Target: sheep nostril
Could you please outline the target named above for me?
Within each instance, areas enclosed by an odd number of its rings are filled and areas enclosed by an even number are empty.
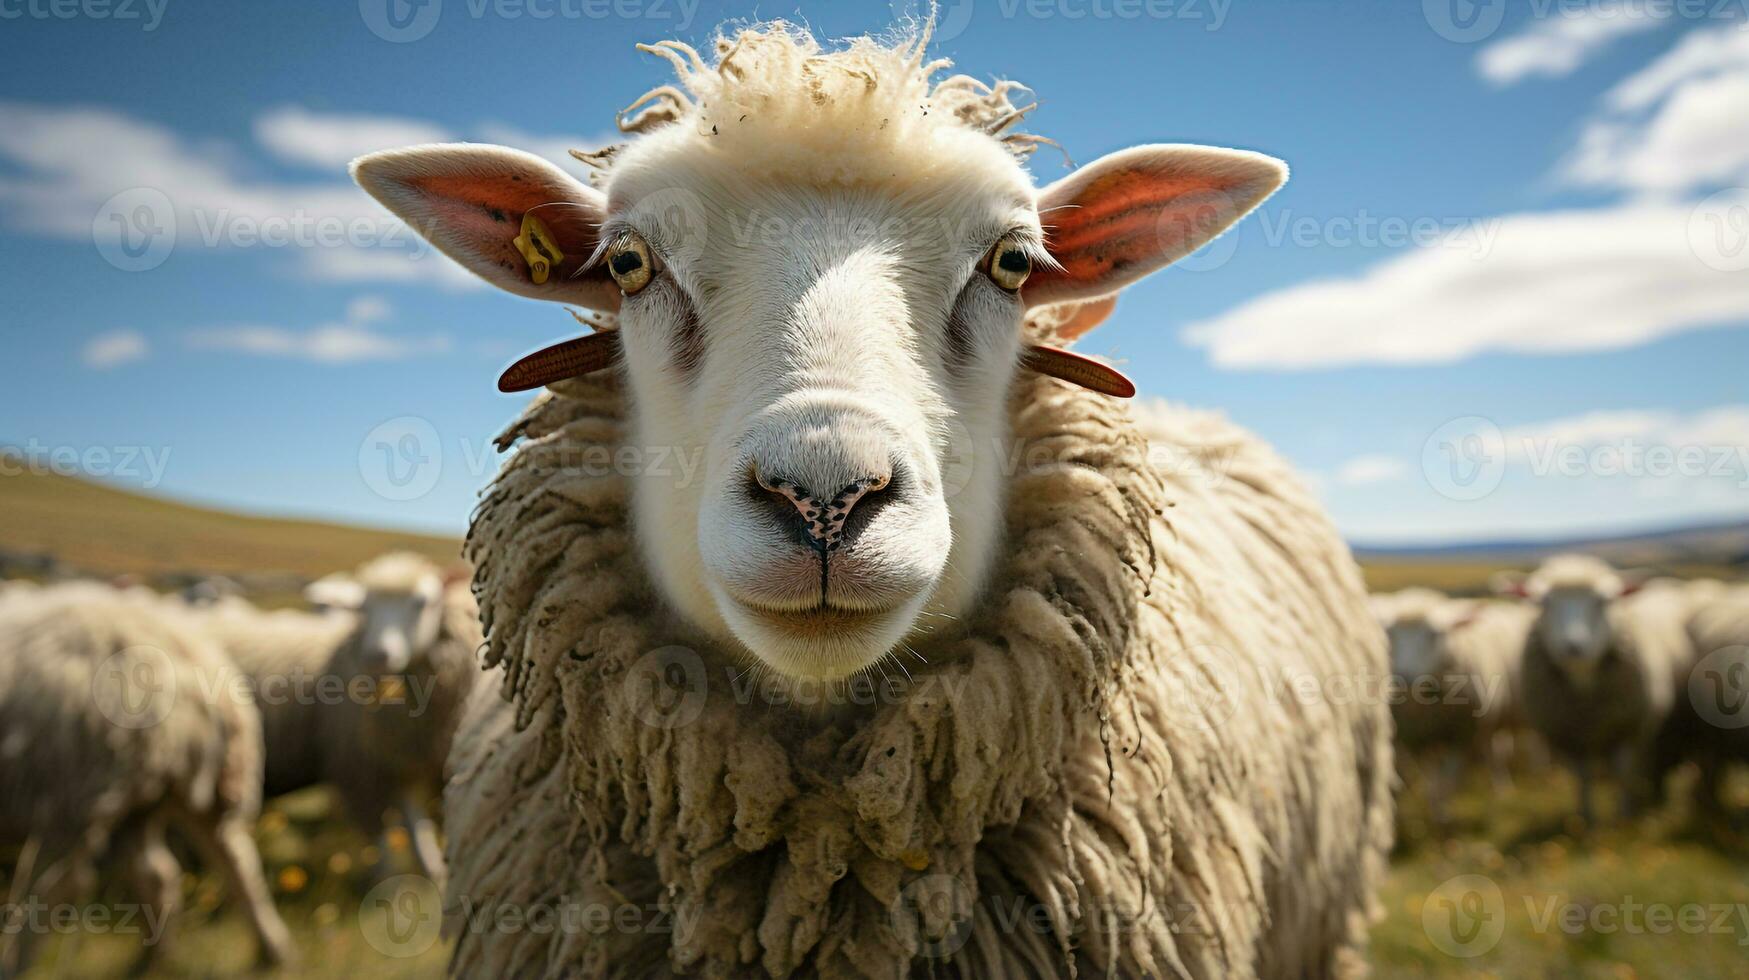
[[[763,473],[756,467],[750,469],[752,482],[759,492],[755,496],[766,501],[781,524],[791,529],[803,543],[824,555],[842,549],[852,531],[850,520],[853,512],[858,519],[856,527],[865,526],[873,514],[892,499],[892,477],[888,472],[861,478],[842,487],[829,500],[814,496],[805,488],[793,481]]]

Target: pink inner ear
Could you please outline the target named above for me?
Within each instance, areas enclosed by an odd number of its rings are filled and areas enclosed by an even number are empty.
[[[1051,202],[1051,211],[1040,216],[1046,226],[1047,249],[1063,268],[1037,268],[1026,288],[1041,297],[1109,282],[1113,289],[1191,252],[1217,230],[1231,221],[1236,212],[1251,205],[1235,201],[1247,181],[1241,174],[1167,172],[1137,164],[1094,177],[1068,202]]]
[[[522,282],[530,281],[526,262],[512,242],[521,232],[523,216],[531,210],[549,230],[566,257],[552,270],[549,280],[571,278],[587,261],[599,243],[597,230],[603,217],[594,206],[571,200],[566,190],[535,179],[520,179],[503,175],[480,176],[447,174],[418,176],[407,181],[411,187],[426,197],[434,214],[433,228],[417,230],[443,236],[468,249],[499,270],[500,274]]]

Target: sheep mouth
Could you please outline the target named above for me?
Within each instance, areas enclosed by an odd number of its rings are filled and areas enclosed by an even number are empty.
[[[739,602],[744,611],[764,627],[781,633],[814,636],[840,636],[879,625],[896,611],[890,608],[876,609],[854,609],[828,604],[792,609],[781,609]]]

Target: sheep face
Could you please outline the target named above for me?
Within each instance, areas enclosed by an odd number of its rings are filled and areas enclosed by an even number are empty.
[[[446,576],[440,569],[413,555],[391,553],[360,568],[357,579],[341,572],[311,584],[305,591],[306,599],[320,608],[357,611],[358,625],[347,651],[356,670],[383,675],[403,673],[430,651],[439,639],[443,625]]]
[[[1541,600],[1542,612],[1537,627],[1544,645],[1557,665],[1575,680],[1583,682],[1595,676],[1598,666],[1611,648],[1611,629],[1608,616],[1609,604],[1613,596],[1603,595],[1593,587],[1565,586],[1548,590]]]
[[[1424,619],[1402,621],[1391,625],[1387,629],[1393,672],[1400,678],[1412,679],[1435,675],[1442,672],[1447,662],[1445,633]]]
[[[1008,396],[1019,361],[1022,316],[1030,306],[1082,304],[1065,338],[1096,324],[1119,288],[1203,245],[1263,200],[1286,178],[1281,162],[1254,153],[1179,146],[1142,147],[1114,154],[1038,191],[1006,143],[942,107],[968,88],[952,82],[931,115],[927,64],[905,53],[786,56],[807,44],[784,35],[728,70],[690,70],[686,84],[707,95],[679,121],[652,129],[614,153],[602,194],[531,155],[492,146],[431,146],[374,154],[353,164],[362,186],[465,266],[511,292],[617,312],[621,369],[630,389],[630,450],[615,463],[631,481],[635,539],[665,600],[694,624],[792,678],[837,679],[869,667],[911,637],[965,616],[998,552]]]

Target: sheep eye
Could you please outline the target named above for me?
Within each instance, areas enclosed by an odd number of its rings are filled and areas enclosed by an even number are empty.
[[[628,232],[621,236],[608,250],[606,260],[610,274],[626,296],[638,293],[650,283],[657,268],[654,257],[645,241],[638,235]]]
[[[1013,236],[1006,236],[995,244],[985,258],[984,271],[997,286],[1009,292],[1017,292],[1029,276],[1032,265],[1030,257],[1019,240]]]

